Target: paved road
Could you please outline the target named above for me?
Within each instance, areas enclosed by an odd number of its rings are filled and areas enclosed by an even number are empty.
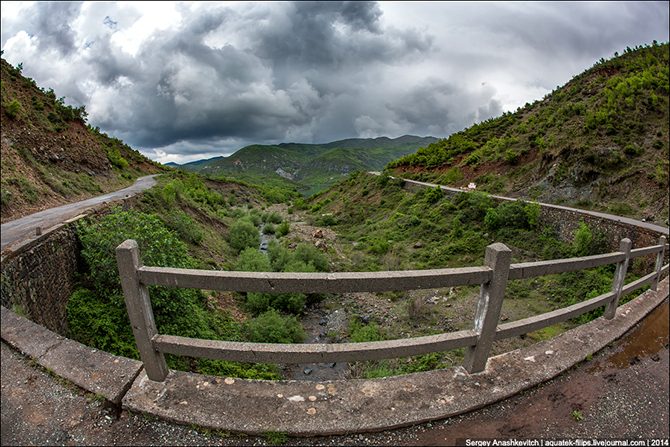
[[[131,186],[121,190],[78,202],[69,204],[35,213],[16,220],[5,223],[0,226],[1,238],[1,243],[0,250],[4,250],[7,246],[27,238],[34,235],[37,227],[46,229],[80,214],[86,209],[104,202],[115,200],[134,195],[150,188],[156,183],[154,178],[157,174],[141,177]]]

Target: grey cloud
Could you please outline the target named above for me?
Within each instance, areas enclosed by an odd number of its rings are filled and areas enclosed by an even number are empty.
[[[495,81],[515,82],[521,90],[534,91],[554,88],[560,76],[573,75],[600,58],[633,43],[647,43],[658,36],[667,36],[667,3],[516,3],[506,4],[432,3],[413,5],[431,24],[438,24],[430,32],[418,21],[387,21],[382,11],[390,5],[371,2],[311,2],[207,3],[205,7],[178,6],[183,18],[177,27],[154,32],[133,55],[123,51],[113,36],[129,28],[140,16],[132,7],[100,2],[88,4],[85,14],[79,4],[37,3],[25,10],[15,22],[2,17],[2,44],[22,29],[40,39],[38,59],[24,65],[40,83],[42,79],[56,80],[57,94],[69,95],[87,106],[92,123],[149,153],[154,148],[190,156],[232,151],[235,145],[288,141],[319,142],[358,136],[398,136],[408,133],[441,137],[503,112],[503,103]],[[51,73],[50,60],[57,57],[69,63],[60,73]],[[78,42],[94,42],[86,49],[76,47]],[[72,30],[78,17],[79,31]]]
[[[394,64],[405,58],[407,53],[426,51],[430,46],[429,39],[410,31],[390,31],[387,37],[377,23],[381,12],[376,4],[306,3],[284,4],[285,21],[274,21],[272,14],[279,14],[271,8],[263,12],[268,26],[244,27],[249,47],[226,45],[213,49],[203,42],[208,33],[237,29],[251,20],[258,21],[260,12],[213,10],[202,16],[188,17],[178,31],[168,30],[159,32],[142,47],[135,58],[111,49],[108,37],[96,43],[98,51],[89,59],[98,80],[106,84],[118,82],[121,76],[130,80],[131,85],[118,86],[119,91],[132,99],[132,107],[127,109],[124,102],[109,104],[110,112],[100,120],[101,127],[131,136],[132,141],[144,147],[165,146],[180,140],[196,140],[227,136],[248,139],[279,139],[292,133],[348,136],[354,131],[350,100],[333,100],[341,95],[350,96],[359,86],[336,80],[349,77],[342,67],[368,60]],[[356,33],[355,39],[336,30],[335,23],[341,23]],[[304,132],[299,129],[306,126],[314,131]],[[314,121],[318,113],[321,126]]]
[[[32,25],[28,34],[40,35],[40,47],[45,49],[52,48],[57,48],[63,55],[68,55],[76,50],[75,36],[74,32],[70,26],[70,22],[74,20],[79,14],[81,7],[81,2],[46,2],[42,3],[37,3],[33,6],[32,19]]]

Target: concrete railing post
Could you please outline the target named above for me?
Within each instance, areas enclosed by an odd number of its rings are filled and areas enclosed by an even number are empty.
[[[148,378],[155,381],[164,381],[168,373],[168,368],[163,353],[154,349],[152,339],[157,333],[153,312],[147,287],[141,284],[136,271],[141,265],[139,257],[139,250],[136,240],[127,240],[118,246],[116,250],[117,262],[123,290],[125,302],[136,343]]]
[[[502,243],[495,243],[486,247],[485,264],[492,269],[491,280],[487,283],[482,284],[475,319],[474,331],[478,334],[476,345],[467,349],[464,361],[464,367],[470,373],[482,372],[485,368],[494,338],[501,311],[511,260],[511,250]]]
[[[619,251],[625,253],[625,258],[621,262],[617,263],[613,281],[612,291],[614,295],[611,301],[607,305],[604,314],[605,318],[610,319],[614,318],[620,297],[622,293],[622,289],[624,285],[629,262],[632,243],[630,239],[625,238],[620,241]]]
[[[653,281],[651,285],[651,289],[655,291],[657,290],[658,283],[660,280],[661,270],[663,266],[665,255],[665,246],[667,241],[665,236],[660,236],[658,244],[662,246],[661,250],[658,252],[655,265],[656,276]]]

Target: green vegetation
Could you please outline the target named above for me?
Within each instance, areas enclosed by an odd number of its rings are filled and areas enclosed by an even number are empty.
[[[649,46],[630,48],[609,60],[602,60],[541,100],[474,125],[445,139],[434,142],[388,164],[398,175],[457,186],[475,182],[479,188],[492,193],[530,195],[533,199],[597,208],[605,211],[616,202],[624,201],[629,207],[621,210],[627,215],[638,218],[652,216],[660,224],[668,225],[669,118],[669,44],[654,43]]]
[[[274,309],[270,309],[262,314],[246,323],[243,327],[243,331],[247,340],[254,342],[279,343],[299,343],[303,341],[305,337],[302,327],[295,316],[284,316]]]
[[[126,212],[117,210],[95,222],[81,222],[78,227],[78,234],[82,244],[82,256],[88,267],[82,287],[73,294],[68,303],[67,311],[70,336],[86,344],[115,354],[138,358],[133,336],[128,320],[116,266],[115,248],[126,239],[135,239],[138,243],[144,264],[155,266],[191,268],[197,264],[187,253],[186,245],[155,216],[139,212]],[[150,294],[157,327],[160,333],[197,338],[220,340],[244,340],[242,327],[227,314],[211,306],[205,296],[199,290],[151,287]],[[168,356],[169,367],[180,369],[194,369],[202,372],[254,378],[278,378],[276,370],[269,365],[242,365],[231,362],[208,360],[187,361],[181,358]],[[248,323],[253,327],[262,328],[262,321]],[[259,331],[249,333],[256,337]]]
[[[431,137],[423,138],[408,135],[394,139],[384,137],[373,139],[350,139],[317,145],[311,144],[284,143],[277,145],[254,145],[245,147],[228,157],[219,157],[208,160],[201,160],[183,165],[178,168],[210,175],[224,175],[267,188],[270,184],[275,190],[269,195],[276,195],[281,199],[286,199],[286,190],[298,190],[305,196],[324,190],[353,171],[380,170],[385,164],[422,146],[437,140]],[[273,200],[268,197],[271,201],[276,202],[285,200]]]

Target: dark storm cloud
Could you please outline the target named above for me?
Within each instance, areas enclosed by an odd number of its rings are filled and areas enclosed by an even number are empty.
[[[10,63],[24,62],[24,73],[79,104],[85,104],[92,124],[150,153],[151,148],[185,156],[213,156],[246,144],[288,141],[323,142],[349,137],[398,136],[406,134],[445,136],[541,96],[600,59],[626,47],[668,39],[668,3],[569,3],[565,2],[463,3],[288,2],[173,4],[156,6],[155,14],[144,15],[132,4],[39,2],[2,17],[2,46]]]
[[[53,48],[58,50],[62,55],[69,55],[77,49],[76,44],[76,36],[70,25],[71,22],[76,19],[80,12],[81,6],[81,2],[40,2],[35,4],[28,10],[26,15],[29,19],[23,28],[29,35],[38,35],[40,39],[40,47],[45,50]]]
[[[100,126],[111,131],[120,132],[136,144],[146,147],[168,145],[176,141],[228,137],[265,140],[282,138],[290,134],[290,130],[310,125],[316,115],[323,113],[329,102],[327,96],[336,96],[356,88],[333,80],[347,76],[341,71],[357,64],[396,63],[430,49],[431,39],[411,31],[389,31],[385,35],[378,22],[381,12],[375,3],[300,2],[286,5],[282,11],[267,10],[264,14],[225,10],[210,11],[205,15],[188,17],[178,32],[167,30],[156,33],[134,57],[110,47],[110,36],[96,42],[96,52],[89,60],[97,79],[104,84],[117,83],[125,77],[127,85],[118,88],[133,101],[124,115],[113,110],[126,107],[124,103],[110,104],[110,115],[100,118]],[[225,34],[245,28],[243,43],[210,46],[205,43],[209,33]],[[348,129],[352,130],[351,117],[337,116],[342,120],[349,120]],[[330,123],[328,129],[343,128],[339,123]],[[281,20],[274,20],[275,15],[282,15]],[[314,135],[308,132],[304,135],[310,138]]]

